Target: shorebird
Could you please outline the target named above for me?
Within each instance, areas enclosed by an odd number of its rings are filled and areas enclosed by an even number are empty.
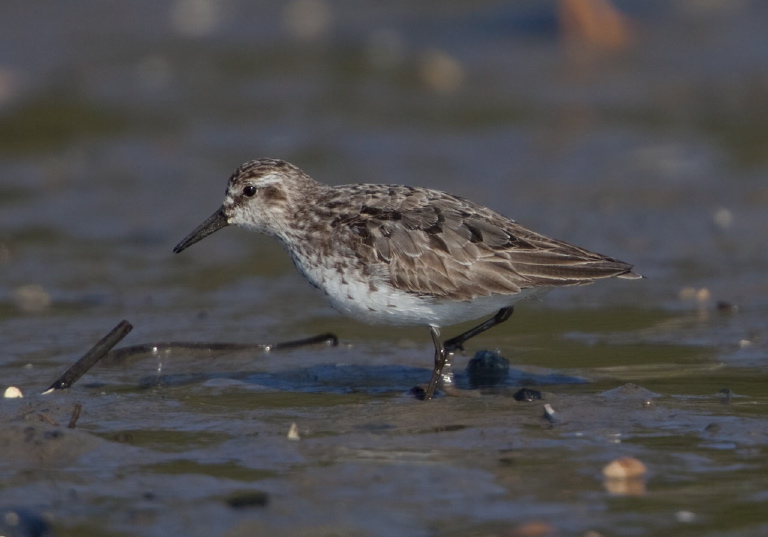
[[[235,225],[273,237],[281,243],[304,278],[324,295],[336,310],[371,324],[420,325],[429,327],[435,350],[433,372],[423,398],[431,400],[439,383],[445,392],[455,392],[449,359],[467,340],[509,319],[518,300],[538,296],[557,287],[584,285],[605,278],[641,279],[630,264],[536,233],[490,209],[469,200],[440,191],[401,185],[372,184],[326,185],[316,181],[294,165],[281,160],[262,158],[241,164],[230,177],[222,206],[174,248],[176,254],[225,226]],[[490,315],[490,319],[443,343],[440,328]]]

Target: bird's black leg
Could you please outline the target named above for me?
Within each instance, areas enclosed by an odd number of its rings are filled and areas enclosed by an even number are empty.
[[[434,365],[432,375],[429,383],[424,393],[424,400],[428,400],[432,399],[437,385],[441,378],[443,369],[446,363],[448,354],[447,353],[445,347],[440,339],[440,333],[438,328],[430,325],[430,331],[435,348]]]
[[[509,319],[515,309],[511,306],[499,310],[493,317],[485,321],[479,325],[457,336],[452,338],[444,343],[445,353],[452,353],[458,350],[463,350],[463,345],[466,341],[495,326]]]
[[[440,339],[439,329],[431,326],[430,330],[435,349],[434,367],[430,381],[424,393],[424,400],[431,400],[439,382],[446,393],[456,394],[457,390],[454,386],[450,358],[456,350],[463,349],[463,344],[471,338],[507,320],[512,315],[514,308],[510,306],[499,310],[496,315],[477,326],[443,343]]]

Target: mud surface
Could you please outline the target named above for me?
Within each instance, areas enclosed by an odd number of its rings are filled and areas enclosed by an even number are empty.
[[[46,5],[7,1],[0,12],[0,388],[18,387],[25,397],[0,400],[0,531],[9,535],[531,536],[747,536],[768,534],[768,391],[768,217],[767,4],[758,1],[618,2],[624,18],[598,24],[597,34],[548,2],[293,2],[137,1],[119,5],[86,0]],[[647,280],[617,281],[553,293],[540,302],[521,304],[510,321],[471,341],[456,362],[460,385],[470,387],[465,365],[478,349],[498,351],[510,362],[506,380],[475,397],[416,402],[407,391],[429,378],[432,348],[427,330],[371,327],[337,315],[298,277],[285,254],[271,240],[228,228],[178,256],[170,252],[177,242],[219,206],[228,174],[241,162],[260,156],[286,158],[326,183],[395,182],[438,188],[473,198],[539,231],[633,263]],[[101,362],[66,392],[39,394],[123,318],[135,326],[121,346],[169,340],[274,343],[334,331],[341,343],[275,351],[145,353]],[[648,468],[640,479],[606,480],[601,472],[609,462],[630,455]],[[520,402],[513,396],[522,386],[541,392],[541,399]]]

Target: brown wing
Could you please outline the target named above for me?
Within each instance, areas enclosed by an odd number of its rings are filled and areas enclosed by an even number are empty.
[[[332,225],[339,234],[338,238],[357,241],[360,259],[367,264],[379,263],[388,268],[389,278],[393,287],[417,294],[459,300],[470,300],[477,297],[498,294],[515,294],[526,288],[563,286],[588,284],[597,279],[615,276],[630,278],[637,277],[631,265],[535,233],[491,210],[467,200],[436,191],[399,186],[361,185],[354,213],[337,217]]]

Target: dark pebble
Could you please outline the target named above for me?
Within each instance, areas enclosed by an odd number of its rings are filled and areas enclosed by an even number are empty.
[[[512,397],[517,401],[526,402],[530,402],[542,399],[541,392],[537,390],[526,388],[522,388],[516,391]]]
[[[412,396],[416,399],[421,401],[425,400],[426,390],[423,386],[418,385],[411,388],[407,393]]]
[[[508,377],[509,367],[509,361],[504,357],[498,353],[486,350],[482,350],[477,352],[473,358],[468,363],[466,370],[468,377],[470,386],[473,388],[490,387],[505,383]]]
[[[269,496],[266,492],[260,491],[247,491],[245,492],[235,493],[226,498],[225,501],[229,506],[236,509],[240,509],[256,507],[265,507],[269,502]]]
[[[738,312],[738,306],[732,303],[725,301],[717,301],[716,308],[720,313],[729,314]]]

